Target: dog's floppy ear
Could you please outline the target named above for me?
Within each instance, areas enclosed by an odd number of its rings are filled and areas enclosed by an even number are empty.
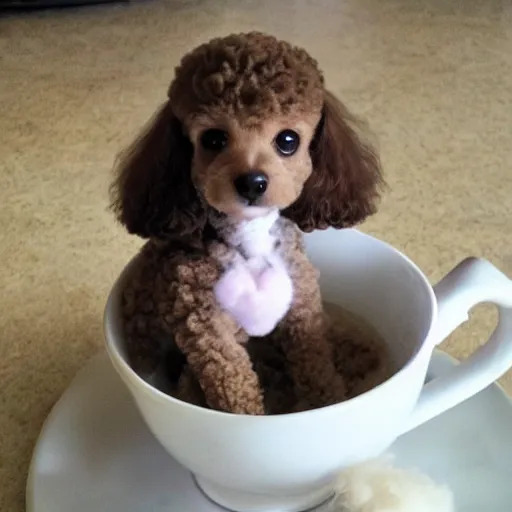
[[[379,195],[379,188],[383,183],[379,159],[372,147],[361,140],[354,128],[355,120],[340,101],[331,93],[326,90],[322,116],[310,149],[313,167],[312,174],[306,182],[299,199],[282,213],[295,222],[302,230],[307,232],[317,229],[324,229],[328,227],[341,228],[352,226],[361,222],[368,216],[375,213],[377,200]]]
[[[117,175],[111,187],[112,206],[119,220],[130,233],[138,235],[144,238],[181,236],[192,233],[203,226],[205,214],[191,179],[191,168],[193,149],[191,142],[183,133],[181,123],[173,114],[169,103],[166,103],[156,114],[139,137],[121,156],[116,169]]]

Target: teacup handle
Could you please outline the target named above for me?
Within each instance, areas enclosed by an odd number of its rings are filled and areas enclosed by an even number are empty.
[[[499,378],[512,367],[512,281],[488,261],[475,258],[468,258],[460,263],[434,287],[438,305],[438,316],[432,335],[433,343],[438,344],[469,318],[469,311],[475,306],[482,303],[493,303],[498,307],[499,313],[498,325],[487,342],[445,375],[436,378],[425,385],[405,431],[409,431],[469,398],[487,387]]]

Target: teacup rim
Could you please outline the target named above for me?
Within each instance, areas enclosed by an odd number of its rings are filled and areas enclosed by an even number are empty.
[[[358,406],[361,401],[370,397],[388,386],[393,386],[395,381],[403,374],[424,351],[432,349],[430,340],[437,317],[437,302],[433,288],[423,271],[407,256],[387,242],[381,239],[355,228],[344,228],[343,231],[350,231],[384,246],[398,257],[405,261],[418,275],[426,288],[430,300],[432,312],[428,331],[422,344],[400,369],[387,379],[368,390],[350,399],[334,404],[309,410],[269,415],[255,415],[235,413],[210,409],[181,400],[158,389],[148,382],[135,371],[121,354],[114,341],[115,336],[111,331],[110,321],[115,307],[115,302],[119,297],[119,292],[124,280],[140,255],[136,254],[127,262],[111,287],[104,310],[103,321],[104,342],[107,353],[115,370],[128,387],[132,387],[128,380],[135,381],[141,391],[152,398],[184,408],[206,416],[214,416],[227,419],[250,421],[281,421],[287,418],[309,416],[329,413],[334,409],[348,409]],[[334,231],[342,231],[338,229]]]

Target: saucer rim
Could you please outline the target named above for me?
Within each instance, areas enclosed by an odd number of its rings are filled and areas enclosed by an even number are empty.
[[[106,353],[106,350],[103,349],[88,359],[71,380],[66,388],[55,402],[42,425],[33,448],[26,481],[25,492],[25,502],[26,512],[37,512],[36,498],[34,489],[35,481],[36,465],[38,461],[42,443],[53,419],[59,413],[60,405],[73,387],[74,383],[79,377],[81,373],[85,372],[87,368],[104,358],[110,359]],[[436,347],[432,353],[432,357],[440,358],[454,366],[458,365],[461,361],[451,355],[441,348]],[[499,381],[495,381],[487,387],[497,389],[507,402],[512,408],[512,395],[508,393],[504,387]]]

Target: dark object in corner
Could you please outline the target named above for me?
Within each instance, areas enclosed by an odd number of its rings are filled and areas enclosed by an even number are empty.
[[[31,9],[67,7],[93,5],[107,3],[128,3],[130,0],[0,0],[0,9],[21,9],[26,10]]]

